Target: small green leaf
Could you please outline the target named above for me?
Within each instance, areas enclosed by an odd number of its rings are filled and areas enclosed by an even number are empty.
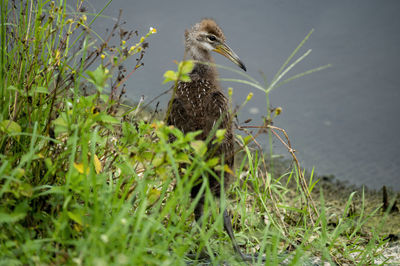
[[[19,168],[15,168],[13,172],[15,177],[18,179],[21,179],[25,174],[25,170],[21,168],[17,167]]]
[[[252,136],[250,135],[247,136],[243,138],[245,139],[242,140],[244,140],[244,144],[246,145],[252,140]]]
[[[67,127],[67,123],[63,118],[62,116],[59,116],[57,119],[53,120],[53,124],[57,126],[62,126]]]
[[[198,155],[203,156],[207,151],[207,146],[204,141],[198,140],[194,140],[196,141],[192,141],[190,145]]]
[[[147,195],[148,202],[148,206],[149,204],[150,206],[154,204],[160,197],[161,193],[161,191],[155,188],[151,188]]]
[[[84,224],[82,222],[82,216],[76,212],[72,212],[68,211],[67,213],[70,219],[79,224],[80,225]]]
[[[213,167],[218,164],[219,160],[219,158],[217,157],[216,157],[209,159],[207,162],[207,166],[211,167],[209,168]]]
[[[31,197],[33,194],[33,188],[30,184],[26,183],[22,183],[19,188],[21,195],[28,197]]]
[[[166,167],[166,165],[162,165],[162,166],[156,168],[156,173],[159,178],[163,181],[166,181],[168,179],[170,171],[169,167]]]
[[[181,81],[186,82],[190,82],[191,80],[189,75],[193,69],[194,68],[194,64],[193,61],[183,61],[178,64],[178,71],[176,72],[169,70],[164,73],[165,80],[163,81],[163,85],[164,84],[170,81],[177,81],[178,79]],[[179,77],[178,75],[179,73]]]
[[[0,130],[6,133],[19,133],[21,132],[21,128],[19,124],[13,121],[9,120],[5,120],[1,122],[0,123]]]
[[[44,161],[48,170],[50,170],[51,169],[53,165],[53,161],[49,158],[45,158]]]
[[[225,137],[226,129],[218,129],[216,132],[216,136],[219,141],[222,141]]]
[[[178,68],[178,72],[180,69],[181,74],[188,74],[193,71],[194,65],[193,61],[189,60],[187,61],[183,61],[179,63]]]
[[[172,71],[173,70],[169,70],[164,73],[164,78],[165,78],[163,82],[163,84],[164,84],[171,81],[175,81],[177,80],[177,76],[176,72]]]
[[[155,156],[154,160],[153,161],[153,165],[154,167],[158,167],[164,162],[165,158],[165,154],[163,153],[157,153]]]
[[[197,131],[189,132],[185,135],[185,141],[191,141],[196,139],[194,138],[202,133],[202,131],[200,130]]]
[[[120,120],[112,116],[108,115],[104,113],[100,113],[96,118],[97,121],[100,121],[104,123],[116,124],[120,123]]]
[[[189,158],[188,154],[187,154],[183,152],[177,154],[175,160],[177,161],[175,162],[182,163],[191,163],[190,159]]]
[[[17,205],[11,213],[9,213],[5,210],[1,208],[0,209],[0,224],[5,223],[13,223],[25,218],[26,215],[29,208],[29,206],[26,202],[25,200]]]
[[[63,133],[68,132],[68,125],[66,121],[63,117],[63,115],[60,115],[57,119],[53,120],[52,124],[55,126],[54,131],[56,136],[58,136]]]
[[[106,84],[106,82],[111,76],[108,69],[101,65],[95,70],[93,71],[87,71],[87,73],[89,77],[89,81],[93,83],[100,92],[102,91]]]
[[[10,223],[17,222],[19,220],[23,219],[26,215],[26,213],[20,213],[14,212],[10,214],[8,213],[3,212],[5,211],[0,210],[0,224],[3,223]]]
[[[186,74],[181,74],[180,79],[181,81],[186,82],[190,82],[191,80],[190,76]]]

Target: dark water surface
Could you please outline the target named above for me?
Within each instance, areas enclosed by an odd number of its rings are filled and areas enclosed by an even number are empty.
[[[316,29],[301,52],[312,49],[312,54],[289,74],[294,74],[330,63],[331,68],[294,81],[272,92],[271,101],[273,106],[281,106],[284,112],[275,120],[275,125],[286,129],[301,161],[308,168],[314,167],[319,174],[333,174],[339,179],[358,185],[365,184],[372,188],[380,188],[383,184],[400,191],[400,142],[399,138],[400,90],[400,1],[394,0],[381,1],[377,0],[330,1],[316,0],[299,1],[277,0],[260,0],[180,1],[176,0],[162,1],[148,1],[114,0],[104,13],[115,18],[121,8],[127,28],[137,30],[144,35],[152,25],[159,33],[150,37],[150,47],[144,59],[145,67],[131,76],[127,84],[129,98],[137,100],[144,94],[148,100],[164,91],[170,85],[162,85],[163,73],[169,69],[177,69],[172,60],[181,60],[183,55],[183,30],[206,16],[215,18],[225,32],[229,44],[241,58],[246,65],[250,75],[262,81],[259,71],[263,71],[268,78],[272,77],[297,45],[311,29]],[[265,109],[265,95],[250,86],[224,82],[224,87],[233,86],[235,103],[241,103],[251,90],[256,95],[241,113],[241,120],[253,117],[253,124],[258,124]],[[96,31],[102,32],[113,23],[111,19],[100,19],[95,26]],[[99,11],[107,0],[91,0],[92,6],[88,5],[89,10]],[[235,67],[232,63],[219,55],[215,55],[217,63]],[[239,78],[235,73],[221,71],[221,78]],[[284,153],[284,148],[276,141],[275,145],[278,152]],[[164,107],[169,97],[163,97],[160,102]]]

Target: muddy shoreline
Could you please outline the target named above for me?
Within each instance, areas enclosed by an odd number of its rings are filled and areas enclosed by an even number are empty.
[[[321,205],[321,196],[323,198],[326,214],[328,218],[328,226],[335,228],[341,219],[345,219],[344,213],[350,197],[352,198],[347,215],[356,219],[362,215],[365,217],[375,212],[362,227],[358,233],[365,243],[365,247],[372,239],[372,232],[378,230],[379,236],[386,240],[386,244],[379,249],[384,259],[375,261],[376,264],[391,265],[400,265],[400,193],[384,186],[380,189],[371,189],[366,186],[358,186],[345,182],[339,180],[332,175],[319,175],[314,173],[313,180],[319,180],[317,184],[312,191],[312,196],[317,205],[317,207]],[[275,174],[282,174],[285,172],[279,172],[287,170],[291,162],[287,160],[279,160],[275,162]],[[312,256],[306,265],[325,265],[318,256]],[[306,178],[311,175],[306,171]]]

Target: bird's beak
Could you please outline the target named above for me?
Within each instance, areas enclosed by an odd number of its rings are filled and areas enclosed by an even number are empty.
[[[245,66],[236,53],[228,46],[224,43],[220,44],[218,44],[213,51],[214,51],[226,57],[237,65],[242,69],[245,71],[246,71],[246,67]]]

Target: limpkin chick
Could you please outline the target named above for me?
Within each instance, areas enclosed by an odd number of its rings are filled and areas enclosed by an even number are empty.
[[[241,68],[246,72],[246,68],[239,58],[225,42],[225,37],[222,31],[215,21],[211,19],[204,19],[185,32],[185,54],[192,59],[197,61],[190,75],[191,82],[179,82],[176,89],[175,96],[171,100],[169,104],[169,110],[166,120],[169,125],[173,125],[186,133],[201,130],[202,132],[197,139],[204,140],[217,129],[226,129],[225,137],[221,144],[213,144],[211,140],[208,148],[212,157],[219,156],[232,170],[234,162],[234,142],[232,128],[232,118],[228,109],[227,99],[224,94],[217,79],[218,76],[216,68],[212,64],[214,61],[211,52],[216,52],[222,54]],[[232,241],[234,249],[243,259],[249,259],[249,256],[242,254],[235,240],[232,228],[232,223],[227,211],[223,209],[224,215],[224,227]],[[218,180],[210,176],[208,178],[210,188],[213,194],[219,198],[222,185],[227,186],[232,180],[232,176],[225,172],[224,177],[224,184],[220,184]],[[198,222],[203,212],[204,196],[195,208],[195,217]],[[192,188],[191,195],[193,198],[198,194],[201,184],[197,184]]]

